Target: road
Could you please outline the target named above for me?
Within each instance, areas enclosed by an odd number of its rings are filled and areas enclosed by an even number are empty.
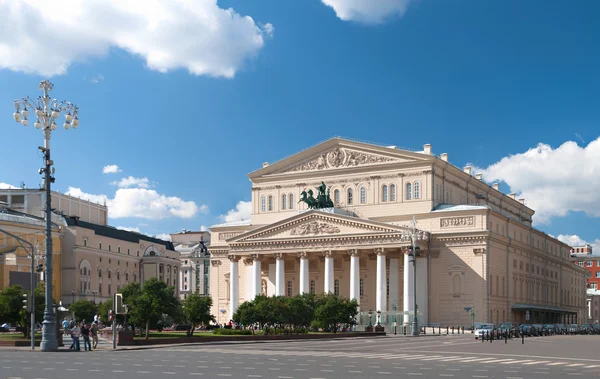
[[[600,358],[595,357],[600,336],[558,336],[526,339],[523,345],[520,340],[486,342],[476,341],[469,335],[412,338],[391,336],[378,338],[223,344],[177,346],[139,350],[46,353],[21,351],[0,351],[0,379],[115,378],[224,378],[276,378],[280,379],[341,378],[386,378],[390,377],[411,378],[548,378],[571,377],[591,378],[600,376]]]

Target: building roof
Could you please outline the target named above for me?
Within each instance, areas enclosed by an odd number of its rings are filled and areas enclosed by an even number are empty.
[[[245,220],[240,220],[229,222],[218,224],[216,224],[210,227],[210,228],[219,227],[238,226],[246,226],[251,225],[251,220],[249,219],[243,219]]]
[[[485,205],[462,205],[444,204],[440,204],[434,208],[431,212],[433,213],[442,212],[459,211],[482,210],[486,210],[491,209],[489,206]]]
[[[174,247],[172,242],[152,237],[139,233],[118,229],[110,226],[91,223],[82,221],[75,217],[65,217],[68,226],[76,226],[93,230],[97,236],[98,235],[130,242],[138,243],[142,240],[165,246],[167,250],[175,251]]]
[[[16,211],[6,208],[2,208],[0,211],[0,221],[11,222],[38,226],[45,227],[45,219],[43,218],[34,216],[29,214]],[[53,228],[58,228],[58,224],[54,222],[51,222]]]

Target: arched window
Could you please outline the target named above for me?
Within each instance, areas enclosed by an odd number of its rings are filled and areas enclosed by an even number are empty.
[[[382,190],[382,200],[383,202],[387,202],[388,200],[388,187],[387,185],[383,185]]]
[[[340,292],[339,279],[335,279],[334,282],[334,294],[337,296],[339,296]]]
[[[273,211],[273,197],[274,196],[270,195],[268,197],[268,211]]]
[[[129,279],[129,274],[127,271],[125,274],[125,281],[127,281],[128,283]]]
[[[282,197],[282,210],[286,210],[287,204],[287,198],[286,194],[283,194]]]
[[[292,295],[293,284],[292,281],[288,281],[287,284],[287,296],[289,297],[293,296]]]
[[[261,196],[261,212],[265,212],[266,210],[266,198],[263,194],[263,196]]]
[[[352,188],[349,188],[347,191],[347,203],[348,205],[352,205],[353,203],[353,192]]]
[[[337,190],[334,190],[334,204],[340,204],[340,193],[339,189],[335,189]]]
[[[367,200],[367,196],[366,189],[363,185],[361,188],[360,186],[360,203],[362,204],[366,204]]]
[[[86,260],[82,260],[80,264],[80,293],[83,294],[87,294],[90,289],[91,275],[91,267],[90,263]]]
[[[310,283],[310,285],[309,290],[310,294],[315,294],[316,292],[316,285],[315,280],[311,280]]]
[[[291,210],[293,210],[295,205],[294,200],[294,195],[290,193],[288,196],[289,200],[289,207],[287,207]]]
[[[390,187],[390,201],[396,201],[396,186],[395,184],[391,184]]]
[[[109,270],[107,274],[108,279],[111,279],[111,271]]]
[[[360,296],[364,296],[364,280],[362,277],[359,281],[359,292]]]
[[[414,199],[419,199],[420,197],[420,183],[421,182],[417,181],[414,184]]]
[[[411,183],[407,183],[406,186],[406,199],[409,200],[412,198],[412,187]]]

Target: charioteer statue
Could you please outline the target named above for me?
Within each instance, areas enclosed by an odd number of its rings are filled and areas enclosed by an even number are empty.
[[[330,188],[328,188],[323,181],[320,186],[316,188],[318,192],[317,198],[313,197],[314,192],[311,188],[307,191],[301,191],[301,197],[299,203],[302,202],[306,203],[309,209],[315,209],[330,208],[334,207],[334,203],[332,201],[330,197]]]

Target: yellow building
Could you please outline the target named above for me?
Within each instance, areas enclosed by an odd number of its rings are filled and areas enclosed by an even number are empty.
[[[45,219],[9,209],[5,204],[0,202],[0,291],[11,285],[18,284],[27,289],[30,288],[31,263],[29,246],[25,244],[26,250],[22,247],[17,239],[6,233],[7,232],[25,240],[33,245],[37,260],[36,264],[45,264],[44,258],[45,254]],[[62,226],[52,223],[53,249],[53,298],[56,300],[60,299],[61,279],[61,236]],[[43,278],[43,274],[38,274],[37,282]]]

